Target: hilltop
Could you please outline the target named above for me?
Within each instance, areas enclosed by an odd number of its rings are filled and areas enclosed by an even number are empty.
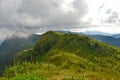
[[[6,69],[5,73],[4,74],[5,76],[1,79],[8,79],[8,78],[12,80],[27,80],[25,79],[34,80],[58,80],[56,79],[63,80],[99,80],[103,79],[108,80],[113,79],[117,80],[119,79],[120,71],[119,66],[120,68],[120,49],[99,41],[93,39],[85,36],[73,34],[71,33],[64,34],[64,33],[52,31],[49,31],[44,34],[41,37],[32,48],[28,49],[25,50],[18,53],[17,54],[14,58],[14,65]]]

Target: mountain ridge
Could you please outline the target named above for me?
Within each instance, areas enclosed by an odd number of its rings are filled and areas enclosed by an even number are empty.
[[[65,34],[60,32],[53,31],[49,31],[44,34],[40,36],[42,37],[37,41],[33,47],[19,52],[16,55],[14,58],[14,65],[7,68],[6,69],[3,77],[2,78],[2,79],[7,80],[7,79],[14,80],[28,80],[26,79],[31,80],[58,80],[56,79],[63,80],[107,80],[111,80],[112,79],[117,80],[120,78],[119,73],[120,75],[120,68],[119,70],[120,64],[120,49],[116,47],[110,45],[99,41],[88,37],[83,35],[79,35],[70,33]]]
[[[25,50],[19,53],[16,56],[15,62],[20,64],[24,62],[32,62],[32,63],[36,62],[36,61],[41,63],[42,60],[42,63],[52,64],[57,67],[58,67],[63,70],[75,70],[75,71],[80,69],[80,73],[81,73],[81,69],[84,73],[84,74],[88,74],[86,76],[89,80],[102,79],[111,79],[113,78],[117,80],[117,78],[119,75],[119,66],[120,52],[119,54],[120,49],[116,47],[114,47],[105,43],[100,42],[91,38],[85,36],[73,34],[71,33],[65,34],[58,32],[56,32],[50,31],[46,33],[42,35],[42,36],[35,45],[34,47],[28,50]],[[114,72],[115,76],[111,76],[114,75],[110,72]],[[91,79],[90,79],[90,75],[94,76]],[[106,78],[104,74],[108,75]],[[96,76],[99,75],[101,75],[101,77]],[[75,72],[78,74],[79,74],[79,72]],[[91,73],[86,73],[89,72]],[[93,74],[98,74],[96,75]],[[78,75],[77,76],[78,78]]]

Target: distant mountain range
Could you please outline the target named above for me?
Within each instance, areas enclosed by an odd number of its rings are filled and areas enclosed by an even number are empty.
[[[104,42],[117,47],[120,47],[120,34],[111,34],[97,31],[90,31],[82,33],[87,36],[102,42]],[[80,32],[80,34],[81,34],[81,33]]]
[[[119,33],[117,34],[112,34],[103,32],[97,31],[86,31],[88,32],[83,32],[83,34],[88,35],[98,35],[99,36],[100,35],[105,37],[106,36],[107,37],[108,36],[116,38],[120,38],[120,34]]]
[[[112,36],[116,38],[120,38],[120,34],[116,34],[112,35]]]
[[[103,32],[97,31],[85,31],[87,32],[82,32],[86,35],[101,35],[108,36],[112,36],[113,34]]]
[[[114,36],[110,36],[98,35],[86,35],[89,37],[93,38],[102,42],[103,42],[113,45],[113,46],[120,47],[120,38],[115,38]]]
[[[13,58],[19,51],[33,47],[33,46],[35,43],[40,37],[40,35],[32,34],[27,33],[22,31],[17,31],[11,35],[7,36],[5,40],[3,42],[0,47],[0,68],[3,68],[5,65],[10,64],[11,64],[11,62]]]

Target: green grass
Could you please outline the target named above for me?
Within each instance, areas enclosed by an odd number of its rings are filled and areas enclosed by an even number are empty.
[[[102,80],[102,79],[106,80],[110,80],[114,79],[115,80],[119,80],[120,76],[119,78],[119,73],[117,73],[114,71],[105,72],[105,70],[97,70],[97,71],[86,69],[79,67],[74,67],[67,69],[69,68],[63,68],[59,66],[54,65],[54,64],[43,63],[41,62],[42,63],[35,62],[37,63],[29,63],[25,62],[21,64],[17,64],[9,68],[7,68],[2,79],[1,77],[0,80],[57,80],[55,79],[64,80]],[[77,68],[78,68],[79,69],[75,69]],[[67,64],[66,66],[68,66]],[[80,69],[82,70],[79,70]]]
[[[73,76],[73,77],[78,79],[80,76],[79,74],[73,71],[71,73],[71,70],[65,69],[63,69],[59,67],[56,67],[54,64],[40,63],[35,62],[37,63],[28,63],[26,62],[22,64],[17,64],[9,68],[7,68],[5,72],[3,77],[7,80],[54,80],[59,78],[60,80],[64,79],[71,80],[71,76]],[[0,79],[2,79],[1,77]],[[81,75],[82,77],[82,74]]]

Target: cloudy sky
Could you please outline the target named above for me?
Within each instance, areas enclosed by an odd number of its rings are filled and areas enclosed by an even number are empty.
[[[44,32],[48,30],[56,30],[63,29],[68,30],[80,32],[78,31],[85,31],[90,30],[100,31],[112,33],[119,33],[120,31],[120,27],[119,29],[120,23],[120,9],[119,0],[0,0],[0,39],[11,32],[18,30],[22,30],[27,31],[33,33],[40,33]]]

